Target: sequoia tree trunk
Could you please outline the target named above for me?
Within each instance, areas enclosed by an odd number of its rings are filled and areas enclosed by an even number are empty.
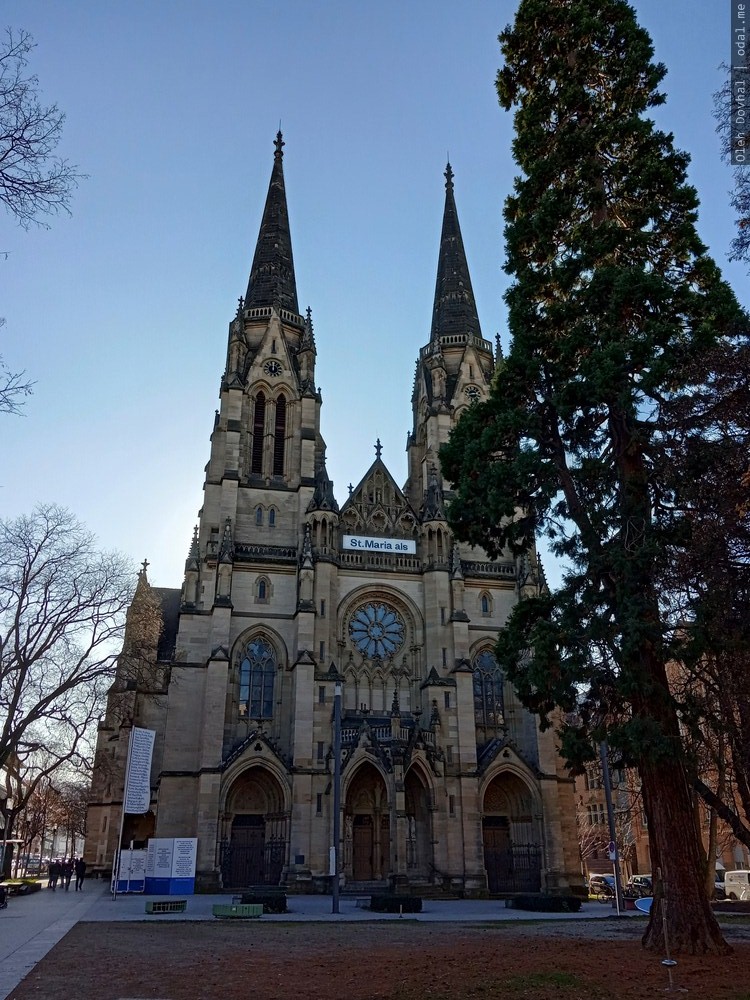
[[[671,758],[661,754],[657,759],[645,754],[639,762],[643,799],[648,824],[654,895],[649,922],[642,939],[643,948],[665,954],[729,954],[732,950],[724,939],[704,888],[705,866],[686,767],[682,756],[677,715],[669,700],[658,695],[649,699],[648,714],[652,721],[658,713],[663,733],[673,737],[675,752]],[[666,672],[662,664],[652,661],[649,672],[656,688],[663,694],[667,683]],[[655,712],[655,702],[661,705],[661,711]]]

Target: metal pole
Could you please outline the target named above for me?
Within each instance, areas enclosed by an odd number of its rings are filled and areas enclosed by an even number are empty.
[[[614,854],[613,863],[614,871],[616,904],[618,916],[624,908],[624,903],[620,872],[619,857],[617,842],[610,776],[608,760],[608,749],[606,740],[600,743],[600,754],[608,822],[610,840],[614,845]]]
[[[334,761],[333,804],[333,838],[332,859],[333,863],[332,904],[332,913],[339,914],[339,861],[340,825],[341,769],[341,704],[342,686],[340,681],[336,681],[334,703]]]

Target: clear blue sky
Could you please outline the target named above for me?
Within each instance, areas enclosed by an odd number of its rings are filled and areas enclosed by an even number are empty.
[[[384,443],[383,457],[399,483],[406,477],[405,448],[415,361],[429,334],[448,152],[454,169],[457,204],[484,336],[507,341],[501,210],[515,172],[511,156],[512,120],[498,105],[493,81],[501,60],[496,36],[514,16],[515,0],[219,0],[208,1],[5,0],[0,22],[31,31],[38,45],[31,59],[44,96],[67,112],[63,152],[88,175],[74,195],[71,218],[51,219],[52,229],[25,232],[0,213],[0,249],[10,254],[0,265],[0,349],[12,370],[24,369],[38,382],[22,418],[0,417],[0,516],[16,516],[41,501],[65,504],[98,535],[102,545],[151,562],[150,579],[159,586],[178,586],[198,510],[230,319],[245,288],[272,163],[273,139],[281,119],[286,144],[284,161],[300,307],[312,307],[318,351],[317,380],[323,395],[322,430],[328,445],[328,467],[340,502],[369,466],[376,437]],[[635,6],[669,72],[664,86],[669,99],[657,118],[692,156],[691,178],[703,202],[699,229],[743,302],[747,302],[745,269],[726,265],[726,252],[734,230],[728,199],[730,172],[720,161],[712,114],[712,93],[722,83],[718,64],[729,57],[729,5],[722,0],[638,0]]]

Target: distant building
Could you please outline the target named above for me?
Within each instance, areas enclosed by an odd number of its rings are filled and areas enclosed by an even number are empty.
[[[198,836],[198,883],[209,888],[282,883],[298,891],[325,891],[333,826],[332,714],[336,684],[343,684],[343,745],[340,858],[347,883],[420,886],[435,883],[470,893],[567,889],[581,880],[572,783],[557,753],[553,729],[542,734],[500,671],[492,651],[513,604],[544,584],[536,555],[495,559],[454,539],[444,516],[451,488],[441,477],[437,453],[465,408],[487,396],[497,363],[492,344],[482,337],[454,199],[453,174],[449,164],[430,339],[418,352],[412,399],[413,421],[407,444],[408,476],[403,488],[392,478],[377,441],[373,460],[352,456],[364,473],[340,504],[327,473],[312,317],[298,306],[279,132],[271,179],[247,289],[229,326],[227,355],[206,470],[204,502],[187,560],[182,591],[151,589],[143,566],[107,714],[100,726],[86,856],[93,867],[111,867],[119,835],[125,749],[131,724],[156,730],[151,813],[126,819],[122,843],[143,844],[148,837]],[[382,406],[394,405],[381,382]],[[395,302],[388,318],[399,322]]]

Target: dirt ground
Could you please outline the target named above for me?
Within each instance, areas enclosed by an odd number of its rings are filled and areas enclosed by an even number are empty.
[[[350,924],[231,922],[78,924],[10,995],[9,1000],[259,1000],[303,1000],[334,997],[350,1000],[509,1000],[624,1000],[663,995],[670,982],[658,956],[643,952],[639,942],[642,923],[603,921],[464,926],[395,921]],[[750,926],[744,921],[724,929],[736,952],[728,958],[681,957],[674,971],[674,984],[700,1000],[750,1000]]]

